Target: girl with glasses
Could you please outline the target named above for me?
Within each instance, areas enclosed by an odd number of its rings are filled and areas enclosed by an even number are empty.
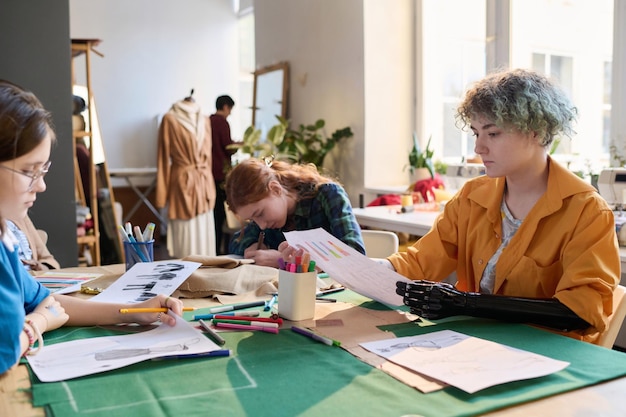
[[[50,153],[55,137],[52,127],[51,115],[34,95],[9,82],[0,80],[0,335],[0,375],[14,366],[22,355],[36,353],[35,343],[38,339],[40,348],[43,343],[42,333],[65,325],[79,326],[90,325],[107,325],[127,322],[150,323],[159,320],[171,325],[175,324],[175,318],[167,314],[120,314],[120,309],[129,306],[110,303],[91,303],[86,300],[64,295],[52,295],[28,273],[18,258],[17,239],[7,226],[5,219],[24,219],[28,210],[34,203],[38,193],[45,191],[44,177],[50,167]],[[160,295],[132,307],[166,307],[178,315],[182,315],[182,303],[176,299]]]

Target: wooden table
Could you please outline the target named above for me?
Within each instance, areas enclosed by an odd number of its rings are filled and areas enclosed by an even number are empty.
[[[518,405],[486,414],[491,417],[525,417],[531,415],[546,415],[564,417],[573,417],[581,415],[601,415],[605,417],[623,417],[625,409],[621,394],[626,391],[626,376],[614,380],[564,393],[528,403]],[[31,399],[29,394],[30,382],[26,365],[21,365],[0,376],[0,416],[34,416],[44,417],[44,409],[32,407]],[[67,268],[68,271],[79,271],[105,274],[92,283],[100,286],[106,286],[115,280],[125,269],[122,264],[109,266],[85,268]],[[208,307],[216,303],[207,299],[185,299],[185,305],[200,307]]]

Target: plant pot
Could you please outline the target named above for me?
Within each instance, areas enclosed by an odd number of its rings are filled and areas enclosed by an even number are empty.
[[[413,173],[409,173],[409,182],[412,186],[413,185],[418,181],[426,179],[430,179],[432,178],[428,169],[429,168],[418,168],[413,170]]]

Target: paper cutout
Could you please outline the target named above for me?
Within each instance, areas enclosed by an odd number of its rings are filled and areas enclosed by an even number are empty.
[[[426,375],[459,388],[469,393],[474,393],[485,388],[504,383],[544,376],[557,372],[567,367],[568,363],[482,339],[465,335],[451,330],[444,330],[428,334],[362,343],[361,346],[397,364],[421,374]]]

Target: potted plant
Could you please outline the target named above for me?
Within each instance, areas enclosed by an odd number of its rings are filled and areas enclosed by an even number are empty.
[[[261,141],[261,131],[253,126],[247,127],[242,142],[227,146],[232,149],[239,149],[242,153],[246,153],[260,158],[272,155],[277,159],[297,163],[312,163],[321,169],[326,155],[332,150],[341,139],[353,136],[353,133],[349,127],[338,129],[329,137],[325,137],[321,132],[325,125],[325,121],[321,119],[310,125],[301,124],[297,130],[289,129],[288,120],[276,115],[279,123],[273,126],[268,132],[265,141]]]
[[[300,124],[298,130],[288,129],[282,142],[278,146],[279,152],[290,157],[293,162],[302,163],[311,163],[315,165],[319,168],[323,167],[324,160],[327,154],[344,138],[352,137],[353,133],[349,127],[338,129],[329,137],[325,137],[322,131],[326,122],[322,119],[318,119],[314,124],[306,125]]]
[[[430,147],[432,136],[428,140],[426,147],[422,152],[422,150],[417,139],[415,131],[413,134],[413,146],[408,156],[409,164],[409,171],[411,175],[411,184],[421,179],[434,178],[434,166],[432,158],[434,152]]]

